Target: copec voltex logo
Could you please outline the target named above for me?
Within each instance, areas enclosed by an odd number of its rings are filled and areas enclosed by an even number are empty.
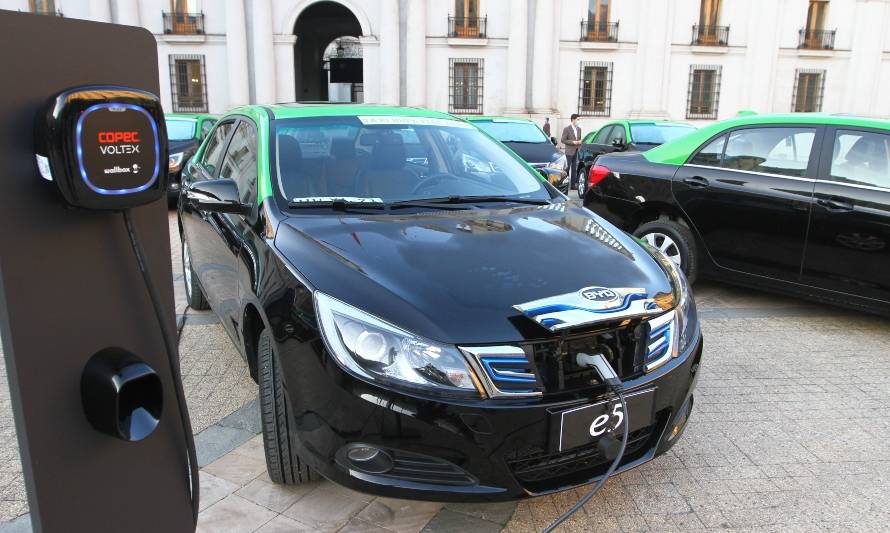
[[[114,156],[140,154],[140,131],[99,131],[97,134],[98,147],[101,154],[105,156]],[[138,174],[141,168],[139,164],[133,164],[124,166],[116,165],[102,169],[105,174]]]

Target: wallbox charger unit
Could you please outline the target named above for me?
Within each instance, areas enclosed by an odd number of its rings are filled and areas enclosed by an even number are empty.
[[[48,100],[44,113],[38,115],[35,126],[35,152],[41,176],[55,183],[68,204],[89,209],[119,210],[149,203],[162,197],[166,191],[167,140],[161,103],[157,96],[146,91],[116,86],[85,86],[65,90]]]
[[[186,405],[178,362],[177,344],[167,324],[158,292],[147,269],[147,262],[133,225],[131,209],[166,197],[167,179],[167,139],[162,107],[158,97],[147,91],[118,86],[83,86],[64,90],[48,100],[43,111],[37,115],[35,127],[35,153],[40,176],[56,184],[67,204],[78,208],[122,212],[124,224],[165,344],[177,402]],[[81,381],[81,393],[84,412],[89,423],[98,431],[122,440],[133,442],[147,438],[158,426],[163,409],[161,381],[154,369],[137,356],[120,347],[108,347],[93,355],[84,369]],[[186,411],[180,410],[181,422],[185,434],[189,468],[193,517],[197,523],[199,478],[191,424]]]

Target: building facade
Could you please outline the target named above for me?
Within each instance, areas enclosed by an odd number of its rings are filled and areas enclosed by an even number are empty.
[[[683,120],[698,124],[729,117],[746,108],[759,112],[819,111],[890,117],[890,98],[881,97],[890,80],[890,0],[60,0],[0,0],[0,7],[145,27],[157,38],[162,102],[168,111],[221,111],[246,103],[318,100],[354,101],[427,107],[460,114],[501,114],[551,118],[556,129],[566,124],[570,113],[582,114],[587,130],[610,118],[637,117]]]

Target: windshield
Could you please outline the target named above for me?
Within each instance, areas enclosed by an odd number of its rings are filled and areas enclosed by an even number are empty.
[[[168,140],[175,141],[189,140],[194,138],[196,124],[196,120],[186,119],[165,119]]]
[[[659,145],[675,139],[692,132],[697,129],[693,126],[678,124],[670,124],[649,123],[645,124],[630,124],[631,136],[635,144],[650,144]]]
[[[466,122],[448,119],[390,116],[336,117],[281,119],[275,121],[274,171],[280,194],[290,202],[347,199],[357,201],[396,202],[448,197],[491,196],[548,200],[551,196],[538,176],[508,151]]]
[[[473,123],[500,142],[546,143],[550,141],[536,125],[525,122],[508,122],[481,121]]]

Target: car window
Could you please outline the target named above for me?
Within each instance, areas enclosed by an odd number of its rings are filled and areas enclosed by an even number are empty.
[[[594,142],[593,140],[597,132],[595,131],[588,134],[583,138],[582,143],[585,144],[590,144]]]
[[[420,117],[380,116],[344,116],[334,117],[282,119],[275,121],[275,143],[273,167],[276,174],[277,190],[285,200],[296,202],[311,198],[356,198],[387,202],[456,196],[520,196],[546,200],[550,196],[537,173],[530,170],[508,150],[471,124],[459,120]]]
[[[215,123],[216,121],[213,119],[205,119],[202,123],[200,135],[200,138],[205,138]]]
[[[830,173],[832,178],[842,182],[890,188],[890,135],[862,131],[838,130],[835,137]]]
[[[636,144],[646,144],[659,145],[685,135],[696,130],[693,126],[676,124],[642,123],[630,124],[630,130],[632,142]]]
[[[168,140],[173,141],[177,141],[188,140],[194,138],[196,123],[197,122],[193,119],[165,118],[165,123]]]
[[[621,141],[621,143],[625,143],[626,139],[626,135],[624,126],[620,125],[614,125],[610,133],[605,144],[611,145],[617,140]]]
[[[693,164],[716,167],[721,166],[724,146],[727,136],[723,135],[709,143],[701,149],[696,154],[688,163]]]
[[[257,136],[256,129],[252,123],[245,120],[240,122],[230,142],[222,164],[219,177],[233,179],[237,185],[241,202],[247,205],[254,205],[256,201],[257,177]]]
[[[225,147],[225,142],[233,126],[233,122],[229,121],[218,126],[211,133],[211,138],[207,140],[207,144],[203,152],[200,163],[206,170],[210,176],[214,176],[216,172],[223,151]]]
[[[773,127],[771,128],[751,128],[738,130],[731,133],[727,142],[723,163],[723,168],[801,177],[806,173],[816,129],[812,128],[797,128]]]
[[[595,138],[593,143],[600,144],[607,144],[607,140],[612,131],[616,126],[611,125],[607,125],[600,129]]]

